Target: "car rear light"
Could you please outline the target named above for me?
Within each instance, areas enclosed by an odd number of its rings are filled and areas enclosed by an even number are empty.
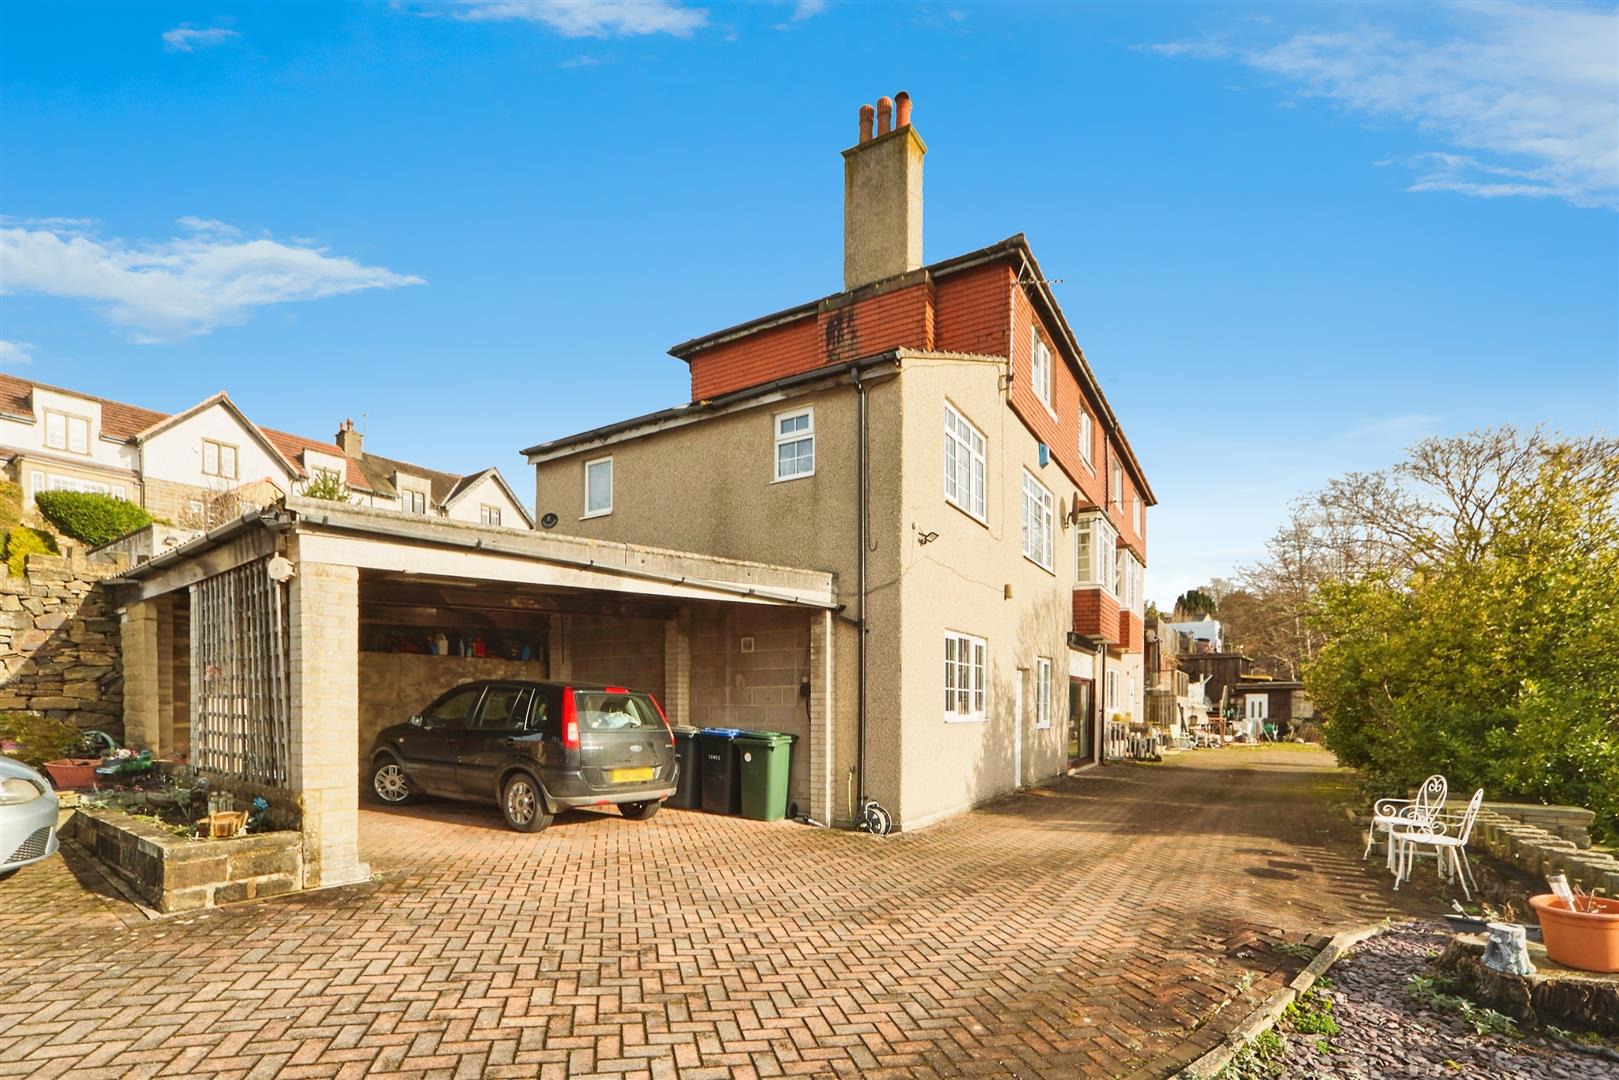
[[[562,740],[565,748],[576,750],[580,748],[580,731],[576,713],[574,691],[571,687],[564,690],[562,705]]]
[[[675,747],[675,738],[673,732],[666,715],[661,705],[655,697],[649,694],[648,697],[652,702],[660,717],[663,722],[669,737],[669,747]]]
[[[622,687],[608,686],[604,688],[604,693],[615,694],[629,694],[628,688]]]

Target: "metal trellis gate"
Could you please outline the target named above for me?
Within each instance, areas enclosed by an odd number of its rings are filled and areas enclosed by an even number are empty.
[[[287,784],[290,735],[286,585],[271,579],[266,557],[190,585],[191,618],[192,764],[199,768],[231,774],[253,783],[281,786]]]

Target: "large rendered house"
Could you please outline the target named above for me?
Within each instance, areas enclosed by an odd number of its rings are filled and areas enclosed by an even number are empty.
[[[8,478],[20,485],[25,509],[40,490],[98,491],[131,501],[181,528],[205,529],[302,487],[323,471],[343,480],[352,503],[410,514],[525,529],[533,526],[527,511],[495,467],[462,476],[364,452],[362,435],[346,420],[330,443],[256,426],[223,391],[179,413],[169,414],[0,374],[0,460]]]
[[[846,151],[843,291],[684,342],[670,351],[690,368],[691,401],[678,407],[535,445],[524,452],[536,470],[536,512],[548,527],[583,536],[833,572],[840,602],[835,653],[831,816],[836,824],[856,819],[863,797],[883,803],[902,828],[923,825],[1024,785],[1096,760],[1107,724],[1143,718],[1143,572],[1146,561],[1146,509],[1155,502],[1148,480],[1023,235],[929,264],[922,257],[922,144],[904,95],[861,110],[859,142]],[[806,700],[751,685],[758,664],[738,655],[734,671],[703,692],[745,726],[809,733]],[[808,633],[785,621],[780,629],[743,642],[773,655],[770,685],[810,685]],[[800,756],[793,767],[793,798],[808,801],[811,765]]]

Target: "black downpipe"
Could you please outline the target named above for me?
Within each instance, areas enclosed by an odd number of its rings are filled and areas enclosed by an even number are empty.
[[[858,396],[857,413],[857,501],[858,515],[857,532],[859,547],[857,566],[857,589],[859,594],[857,668],[857,789],[859,793],[859,812],[863,811],[868,798],[865,786],[866,768],[867,688],[867,555],[868,479],[867,470],[867,392],[857,367],[851,369],[852,382]]]
[[[1102,720],[1100,727],[1093,732],[1096,742],[1095,760],[1097,764],[1106,764],[1107,747],[1106,678],[1107,658],[1106,645],[1098,646],[1097,654],[1100,667],[1095,696],[1097,716]]]

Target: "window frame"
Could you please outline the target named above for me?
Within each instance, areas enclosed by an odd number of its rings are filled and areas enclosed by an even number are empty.
[[[400,494],[401,512],[416,515],[426,515],[429,511],[431,502],[428,492],[418,488],[401,486],[399,490]],[[419,500],[420,508],[415,507]]]
[[[67,412],[63,410],[46,408],[42,410],[45,429],[43,442],[46,448],[88,457],[92,455],[91,442],[91,422],[89,417]],[[62,426],[62,439],[59,445],[51,440],[51,422],[53,418],[59,419]],[[83,449],[73,449],[73,432],[75,422],[83,426]]]
[[[584,510],[581,520],[610,515],[614,510],[616,481],[613,455],[608,455],[583,462],[583,490]],[[590,480],[592,468],[604,464],[607,469],[607,500],[605,508],[592,510],[590,502]]]
[[[1142,535],[1143,501],[1138,495],[1131,500],[1131,517],[1132,529],[1138,538]]]
[[[208,438],[202,438],[201,469],[202,475],[214,478],[234,480],[239,478],[240,455],[239,446]],[[228,473],[224,469],[225,452],[229,450],[232,469]],[[209,469],[209,452],[211,448],[214,453],[213,469]]]
[[[1076,584],[1083,587],[1100,587],[1110,595],[1116,595],[1114,588],[1114,552],[1118,549],[1117,530],[1103,513],[1093,512],[1082,516],[1076,525],[1075,546]],[[1082,559],[1080,547],[1083,538],[1089,549],[1089,560]]]
[[[493,504],[480,504],[479,510],[480,516],[480,524],[496,527],[503,527],[501,507]]]
[[[944,689],[948,697],[943,715],[945,723],[985,723],[988,719],[988,651],[986,639],[948,628],[944,631],[945,655]],[[976,680],[971,686],[953,685],[954,676],[963,671]],[[963,694],[967,695],[969,709],[965,713],[952,706]],[[960,658],[963,647],[968,650],[969,659],[964,662]],[[955,658],[951,657],[951,644],[956,647]]]
[[[1038,656],[1035,661],[1034,675],[1035,681],[1035,718],[1034,729],[1045,730],[1052,728],[1054,663],[1050,657]]]
[[[1044,341],[1037,326],[1031,326],[1031,384],[1036,396],[1048,410],[1052,410],[1053,382],[1053,357],[1051,349]]]
[[[1082,403],[1078,409],[1078,431],[1079,450],[1082,463],[1094,474],[1096,470],[1094,458],[1094,419]]]
[[[1024,558],[1050,573],[1055,574],[1055,503],[1051,492],[1026,468],[1023,472],[1021,526],[1021,549]],[[1044,544],[1041,550],[1045,561],[1030,554],[1030,505],[1031,495],[1030,484],[1036,489],[1040,495],[1035,495],[1035,505],[1043,517]]]
[[[1122,511],[1123,507],[1123,482],[1122,467],[1116,459],[1111,464],[1111,470],[1109,484],[1109,496],[1111,504]]]
[[[987,525],[987,488],[988,484],[987,453],[987,440],[981,431],[967,419],[962,412],[947,401],[945,405],[945,500],[978,522]],[[962,501],[959,490],[952,496],[952,485],[959,486],[956,470],[952,468],[952,449],[958,464],[964,452],[967,456],[967,490],[966,501]],[[976,438],[979,446],[975,449],[970,439],[964,441],[958,431],[964,427],[969,435]],[[974,491],[973,465],[978,466],[979,474],[976,478],[978,490]],[[952,421],[956,429],[952,431]]]
[[[817,449],[815,433],[814,406],[807,406],[772,414],[773,433],[772,452],[772,483],[782,483],[815,476]],[[810,449],[810,465],[808,471],[782,475],[781,447],[808,441]],[[795,419],[806,416],[808,427],[785,434],[781,430],[782,421]]]

